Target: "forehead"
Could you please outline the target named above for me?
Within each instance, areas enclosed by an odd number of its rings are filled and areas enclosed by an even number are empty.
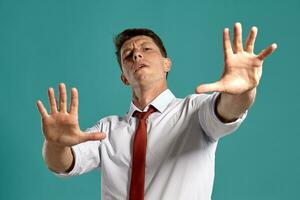
[[[152,38],[147,36],[141,35],[139,36],[137,36],[133,37],[126,41],[124,43],[122,46],[121,50],[125,49],[132,46],[133,44],[138,45],[144,43],[151,43],[155,44],[155,43]]]

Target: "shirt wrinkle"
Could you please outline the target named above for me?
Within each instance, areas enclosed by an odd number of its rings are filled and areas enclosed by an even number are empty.
[[[148,118],[147,131],[147,142],[145,186],[145,200],[170,199],[187,200],[210,200],[213,187],[214,175],[215,153],[218,141],[222,137],[235,131],[246,117],[246,113],[239,119],[234,122],[228,123],[223,123],[216,117],[213,107],[218,93],[202,95],[192,94],[183,99],[176,98],[168,88],[148,104],[145,110],[151,105],[155,107],[159,112],[152,113]],[[72,146],[75,158],[75,164],[73,169],[67,174],[61,173],[56,175],[62,177],[78,175],[88,172],[101,166],[101,183],[102,189],[101,196],[103,200],[117,199],[128,199],[128,195],[131,172],[132,148],[133,140],[138,120],[132,116],[133,112],[139,109],[131,102],[128,113],[124,117],[114,116],[109,116],[102,119],[93,127],[89,129],[89,132],[101,131],[106,132],[108,136],[103,141],[91,141]]]

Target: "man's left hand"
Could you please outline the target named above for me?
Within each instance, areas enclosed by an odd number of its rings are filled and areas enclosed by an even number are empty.
[[[222,76],[220,80],[214,83],[206,84],[199,85],[196,89],[196,93],[216,92],[220,92],[229,94],[234,95],[242,94],[256,88],[259,83],[262,73],[262,66],[264,59],[276,50],[277,45],[274,43],[262,51],[257,55],[253,52],[254,48],[255,41],[257,34],[257,27],[252,27],[245,44],[245,46],[243,49],[242,36],[242,28],[240,23],[236,23],[234,27],[234,32],[233,49],[230,40],[229,29],[225,27],[223,34],[224,61],[224,71]]]

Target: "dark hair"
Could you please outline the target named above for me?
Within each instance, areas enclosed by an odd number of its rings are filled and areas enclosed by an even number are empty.
[[[123,44],[128,40],[136,36],[140,36],[142,35],[147,36],[153,39],[154,43],[157,45],[160,50],[161,54],[166,58],[167,57],[167,53],[162,41],[158,35],[151,30],[150,29],[140,28],[133,28],[131,29],[127,29],[120,33],[116,36],[114,37],[114,41],[116,52],[117,59],[121,69],[122,71],[121,62],[121,58],[120,51],[122,47]]]

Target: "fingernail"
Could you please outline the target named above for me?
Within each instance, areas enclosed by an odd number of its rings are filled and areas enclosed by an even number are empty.
[[[236,22],[235,25],[236,26],[241,26],[241,23],[240,22]]]
[[[257,31],[257,27],[255,26],[253,26],[252,29],[252,31]]]

